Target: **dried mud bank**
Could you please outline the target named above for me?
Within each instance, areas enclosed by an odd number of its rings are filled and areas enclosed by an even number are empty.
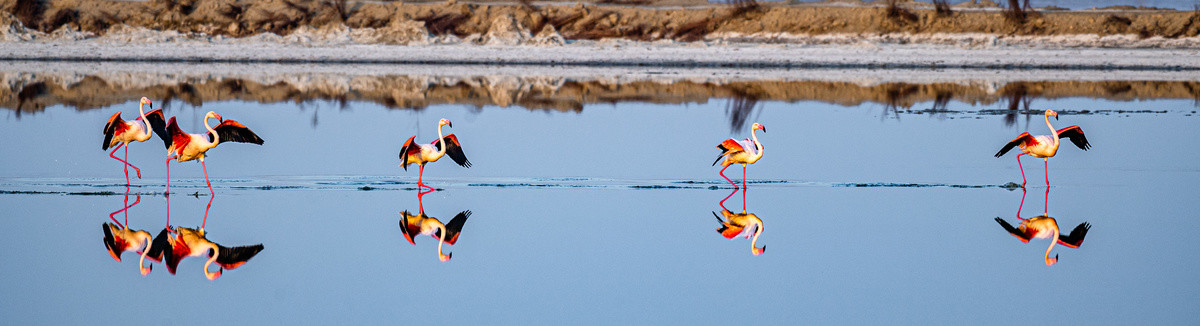
[[[1121,101],[1160,99],[1186,99],[1200,102],[1200,78],[1185,72],[1157,72],[1017,71],[954,71],[917,73],[919,78],[889,78],[869,70],[850,71],[722,70],[575,69],[456,68],[417,66],[354,65],[320,68],[299,65],[157,64],[87,64],[39,63],[31,67],[0,69],[0,107],[16,110],[17,114],[39,112],[50,106],[60,105],[84,110],[131,102],[145,95],[167,108],[177,101],[197,106],[216,101],[244,101],[264,103],[324,101],[343,102],[370,102],[392,108],[415,109],[441,104],[512,107],[518,106],[533,110],[579,111],[588,104],[630,101],[658,103],[704,103],[712,99],[739,99],[752,101],[816,101],[851,106],[870,102],[904,109],[931,102],[943,109],[949,101],[977,104],[1007,103],[1011,109],[1033,98],[1048,99],[1082,97]],[[1106,81],[1098,77],[1119,78]]]
[[[809,44],[852,44],[860,42],[928,43],[970,47],[1013,45],[1080,47],[1200,48],[1200,11],[1142,10],[1035,11],[1015,17],[988,0],[962,3],[948,12],[938,12],[925,3],[903,2],[893,9],[878,3],[841,0],[824,4],[792,6],[744,1],[735,6],[714,5],[701,1],[606,1],[617,4],[648,4],[656,7],[623,5],[511,3],[468,3],[452,1],[436,3],[319,1],[311,0],[163,0],[139,1],[81,0],[0,0],[0,39],[8,41],[71,41],[107,37],[109,42],[174,42],[182,39],[221,42],[229,38],[292,43],[381,44],[454,44],[511,45],[518,44],[559,45],[575,40],[620,39],[642,41],[710,42],[733,41],[774,42]]]

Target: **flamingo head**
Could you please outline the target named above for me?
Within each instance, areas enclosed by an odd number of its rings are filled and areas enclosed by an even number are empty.
[[[452,124],[450,120],[444,119],[440,119],[439,122],[439,127],[444,125],[452,127]]]
[[[449,261],[451,259],[452,253],[448,254],[443,254],[439,253],[439,260],[443,262]]]
[[[153,106],[153,105],[151,100],[146,97],[142,97],[140,100],[140,104],[143,105],[147,105],[151,107],[152,110]]]
[[[1056,111],[1047,109],[1045,113],[1046,117],[1050,117],[1053,116],[1057,121],[1058,119],[1058,114]]]
[[[214,280],[218,278],[222,275],[223,271],[223,268],[219,268],[214,272],[209,272],[206,268],[205,273],[205,275],[208,280]]]
[[[765,251],[765,245],[760,248],[753,248],[752,250],[752,254],[756,256],[759,255],[763,254]]]
[[[152,266],[154,265],[147,265],[145,266],[140,266],[139,269],[142,276],[146,276],[147,275],[152,271]]]
[[[223,117],[220,115],[212,111],[208,111],[205,116],[205,120],[210,119],[216,119],[219,121],[223,121]]]
[[[1052,258],[1051,258],[1047,256],[1045,260],[1045,262],[1047,266],[1051,266],[1058,262],[1058,256],[1056,253],[1056,256]]]
[[[762,131],[766,132],[765,127],[764,125],[758,123],[754,123],[752,126],[752,130],[757,129],[764,130]]]

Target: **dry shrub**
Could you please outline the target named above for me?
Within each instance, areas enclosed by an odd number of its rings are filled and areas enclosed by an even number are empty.
[[[683,25],[673,33],[672,38],[685,42],[691,42],[700,40],[711,31],[711,26],[716,19],[710,17],[688,23]]]
[[[953,14],[953,11],[947,0],[932,0],[933,4],[934,3],[936,15],[940,17],[949,16]]]
[[[534,5],[532,0],[518,0],[518,1],[522,8],[530,12],[536,12],[540,11],[540,8]]]
[[[630,6],[647,5],[653,3],[649,0],[599,0],[594,3],[599,4],[615,5]]]
[[[1026,20],[1028,15],[1026,11],[1022,8],[1020,4],[1020,0],[1008,0],[1008,8],[1005,9],[1003,15],[1008,22],[1019,25],[1024,24]]]
[[[150,7],[159,8],[160,12],[176,12],[186,16],[191,14],[196,8],[195,0],[152,0],[150,3]]]
[[[12,12],[26,27],[33,28],[37,28],[40,24],[43,16],[48,6],[47,2],[43,0],[16,0]]]
[[[459,25],[465,22],[469,19],[469,15],[462,13],[446,13],[440,14],[432,13],[422,17],[415,18],[416,21],[422,21],[429,32],[436,36],[452,33],[460,37],[465,36],[465,33],[461,33],[456,31]]]
[[[917,21],[919,18],[916,14],[904,8],[899,5],[899,0],[887,0],[885,10],[887,18],[901,23]]]
[[[728,18],[738,17],[749,13],[762,11],[763,7],[755,0],[726,0],[726,4],[733,8]]]
[[[550,18],[547,23],[553,26],[557,29],[561,30],[567,25],[573,24],[583,18],[586,14],[581,11],[575,11],[570,13]]]
[[[80,15],[78,10],[69,8],[62,8],[55,11],[48,16],[45,17],[41,23],[40,29],[44,31],[53,31],[61,26],[79,22]]]

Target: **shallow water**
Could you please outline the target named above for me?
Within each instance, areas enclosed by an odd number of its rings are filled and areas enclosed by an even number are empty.
[[[577,111],[528,110],[519,105],[433,104],[418,110],[398,109],[370,100],[288,102],[221,100],[166,105],[186,131],[203,130],[202,115],[210,109],[246,125],[265,139],[264,146],[230,143],[212,150],[207,161],[216,196],[209,198],[199,163],[171,164],[170,224],[174,226],[205,226],[210,240],[228,246],[263,244],[265,250],[211,282],[202,273],[205,258],[184,258],[174,276],[159,262],[148,276],[138,275],[136,254],[126,252],[118,263],[105,252],[99,224],[115,221],[156,235],[168,222],[162,146],[158,139],[130,145],[129,160],[143,170],[127,198],[120,164],[98,149],[104,120],[118,110],[129,120],[135,101],[80,110],[61,100],[34,112],[3,111],[0,128],[8,141],[0,143],[0,202],[8,227],[0,229],[0,244],[10,249],[0,266],[8,273],[0,288],[0,314],[19,323],[335,323],[345,321],[376,323],[618,323],[725,324],[734,319],[760,323],[1008,324],[1015,315],[1026,320],[1089,324],[1193,324],[1199,321],[1200,285],[1192,281],[1200,242],[1194,239],[1200,166],[1193,140],[1200,139],[1194,99],[1149,96],[1117,100],[1103,89],[1093,96],[1023,97],[1013,111],[1007,101],[919,101],[899,104],[861,101],[845,105],[806,99],[768,100],[742,105],[718,92],[671,103],[653,104],[653,98],[615,99],[608,103],[583,102]],[[1040,111],[1049,108],[1063,112],[1055,126],[1081,125],[1093,147],[1086,152],[1066,144],[1050,164],[1051,188],[1045,188],[1039,160],[1024,158],[1030,186],[1026,193],[1008,184],[1021,181],[1013,154],[991,157],[1000,146],[1021,132],[1046,133]],[[396,154],[407,136],[433,140],[438,118],[449,118],[473,166],[467,170],[448,161],[429,164],[425,180],[439,190],[418,198],[415,169],[401,170]],[[750,191],[735,193],[717,174],[715,144],[725,137],[746,138],[750,122],[764,123],[765,158],[748,168]],[[1080,248],[1053,247],[1059,263],[1044,265],[1045,238],[1022,244],[993,219],[1039,216],[1045,210],[1066,231],[1086,221],[1092,226]],[[399,226],[402,211],[421,211],[444,222],[469,209],[449,262],[438,261],[436,239],[421,235],[410,245]],[[763,255],[751,255],[751,238],[725,239],[718,231],[722,199],[726,208],[756,214],[765,226],[755,244],[767,247]],[[742,175],[735,166],[725,172],[734,180]]]

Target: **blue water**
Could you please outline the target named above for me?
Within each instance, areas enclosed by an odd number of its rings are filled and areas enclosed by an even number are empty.
[[[134,102],[84,112],[56,105],[41,113],[0,118],[0,153],[0,207],[5,212],[0,244],[6,248],[0,314],[16,324],[385,323],[450,324],[726,324],[739,321],[768,324],[1009,324],[1015,319],[1064,324],[1194,324],[1200,321],[1200,286],[1193,279],[1200,242],[1195,239],[1200,153],[1189,140],[1200,139],[1194,101],[1154,99],[1120,103],[1086,98],[1034,99],[1032,109],[1153,110],[1163,113],[1062,114],[1055,126],[1080,125],[1094,147],[1087,152],[1066,145],[1050,163],[1051,188],[1044,187],[1040,160],[1024,157],[1030,184],[1020,216],[1033,217],[1046,210],[1065,230],[1085,221],[1093,226],[1081,248],[1054,247],[1060,262],[1046,267],[1042,257],[1049,240],[1018,241],[993,221],[998,216],[1015,223],[1023,191],[1004,186],[1021,180],[1014,156],[991,157],[1002,144],[1025,130],[1037,134],[1048,131],[1038,113],[1007,125],[1004,116],[978,113],[1003,107],[950,102],[946,115],[894,113],[877,104],[845,106],[813,102],[762,102],[749,117],[770,130],[758,135],[767,150],[763,160],[749,167],[750,189],[723,203],[730,211],[756,213],[765,226],[757,243],[766,253],[753,257],[750,239],[721,237],[713,214],[731,190],[711,164],[721,138],[750,136],[745,131],[730,132],[724,98],[678,106],[628,102],[586,106],[579,112],[541,112],[512,107],[438,105],[419,110],[396,110],[369,103],[305,103],[303,111],[294,103],[217,102],[169,108],[186,131],[202,130],[200,118],[209,109],[247,125],[265,139],[265,145],[221,144],[206,161],[217,195],[209,198],[199,163],[173,164],[169,213],[172,226],[205,226],[209,240],[228,246],[263,244],[265,249],[247,263],[210,282],[202,273],[204,258],[185,258],[174,276],[158,263],[149,276],[138,275],[134,252],[115,262],[104,250],[100,225],[126,204],[121,165],[99,149],[101,124],[114,111],[130,112]],[[128,158],[144,172],[130,192],[147,194],[116,221],[156,234],[168,223],[162,146],[154,141],[131,145]],[[396,155],[404,138],[433,139],[439,118],[448,118],[474,166],[468,170],[446,161],[430,164],[424,181],[442,190],[417,198],[415,169],[401,170]],[[400,212],[420,210],[445,222],[461,211],[472,211],[447,263],[437,260],[437,240],[425,235],[409,245],[399,228]],[[731,167],[726,174],[740,179],[741,169]]]

